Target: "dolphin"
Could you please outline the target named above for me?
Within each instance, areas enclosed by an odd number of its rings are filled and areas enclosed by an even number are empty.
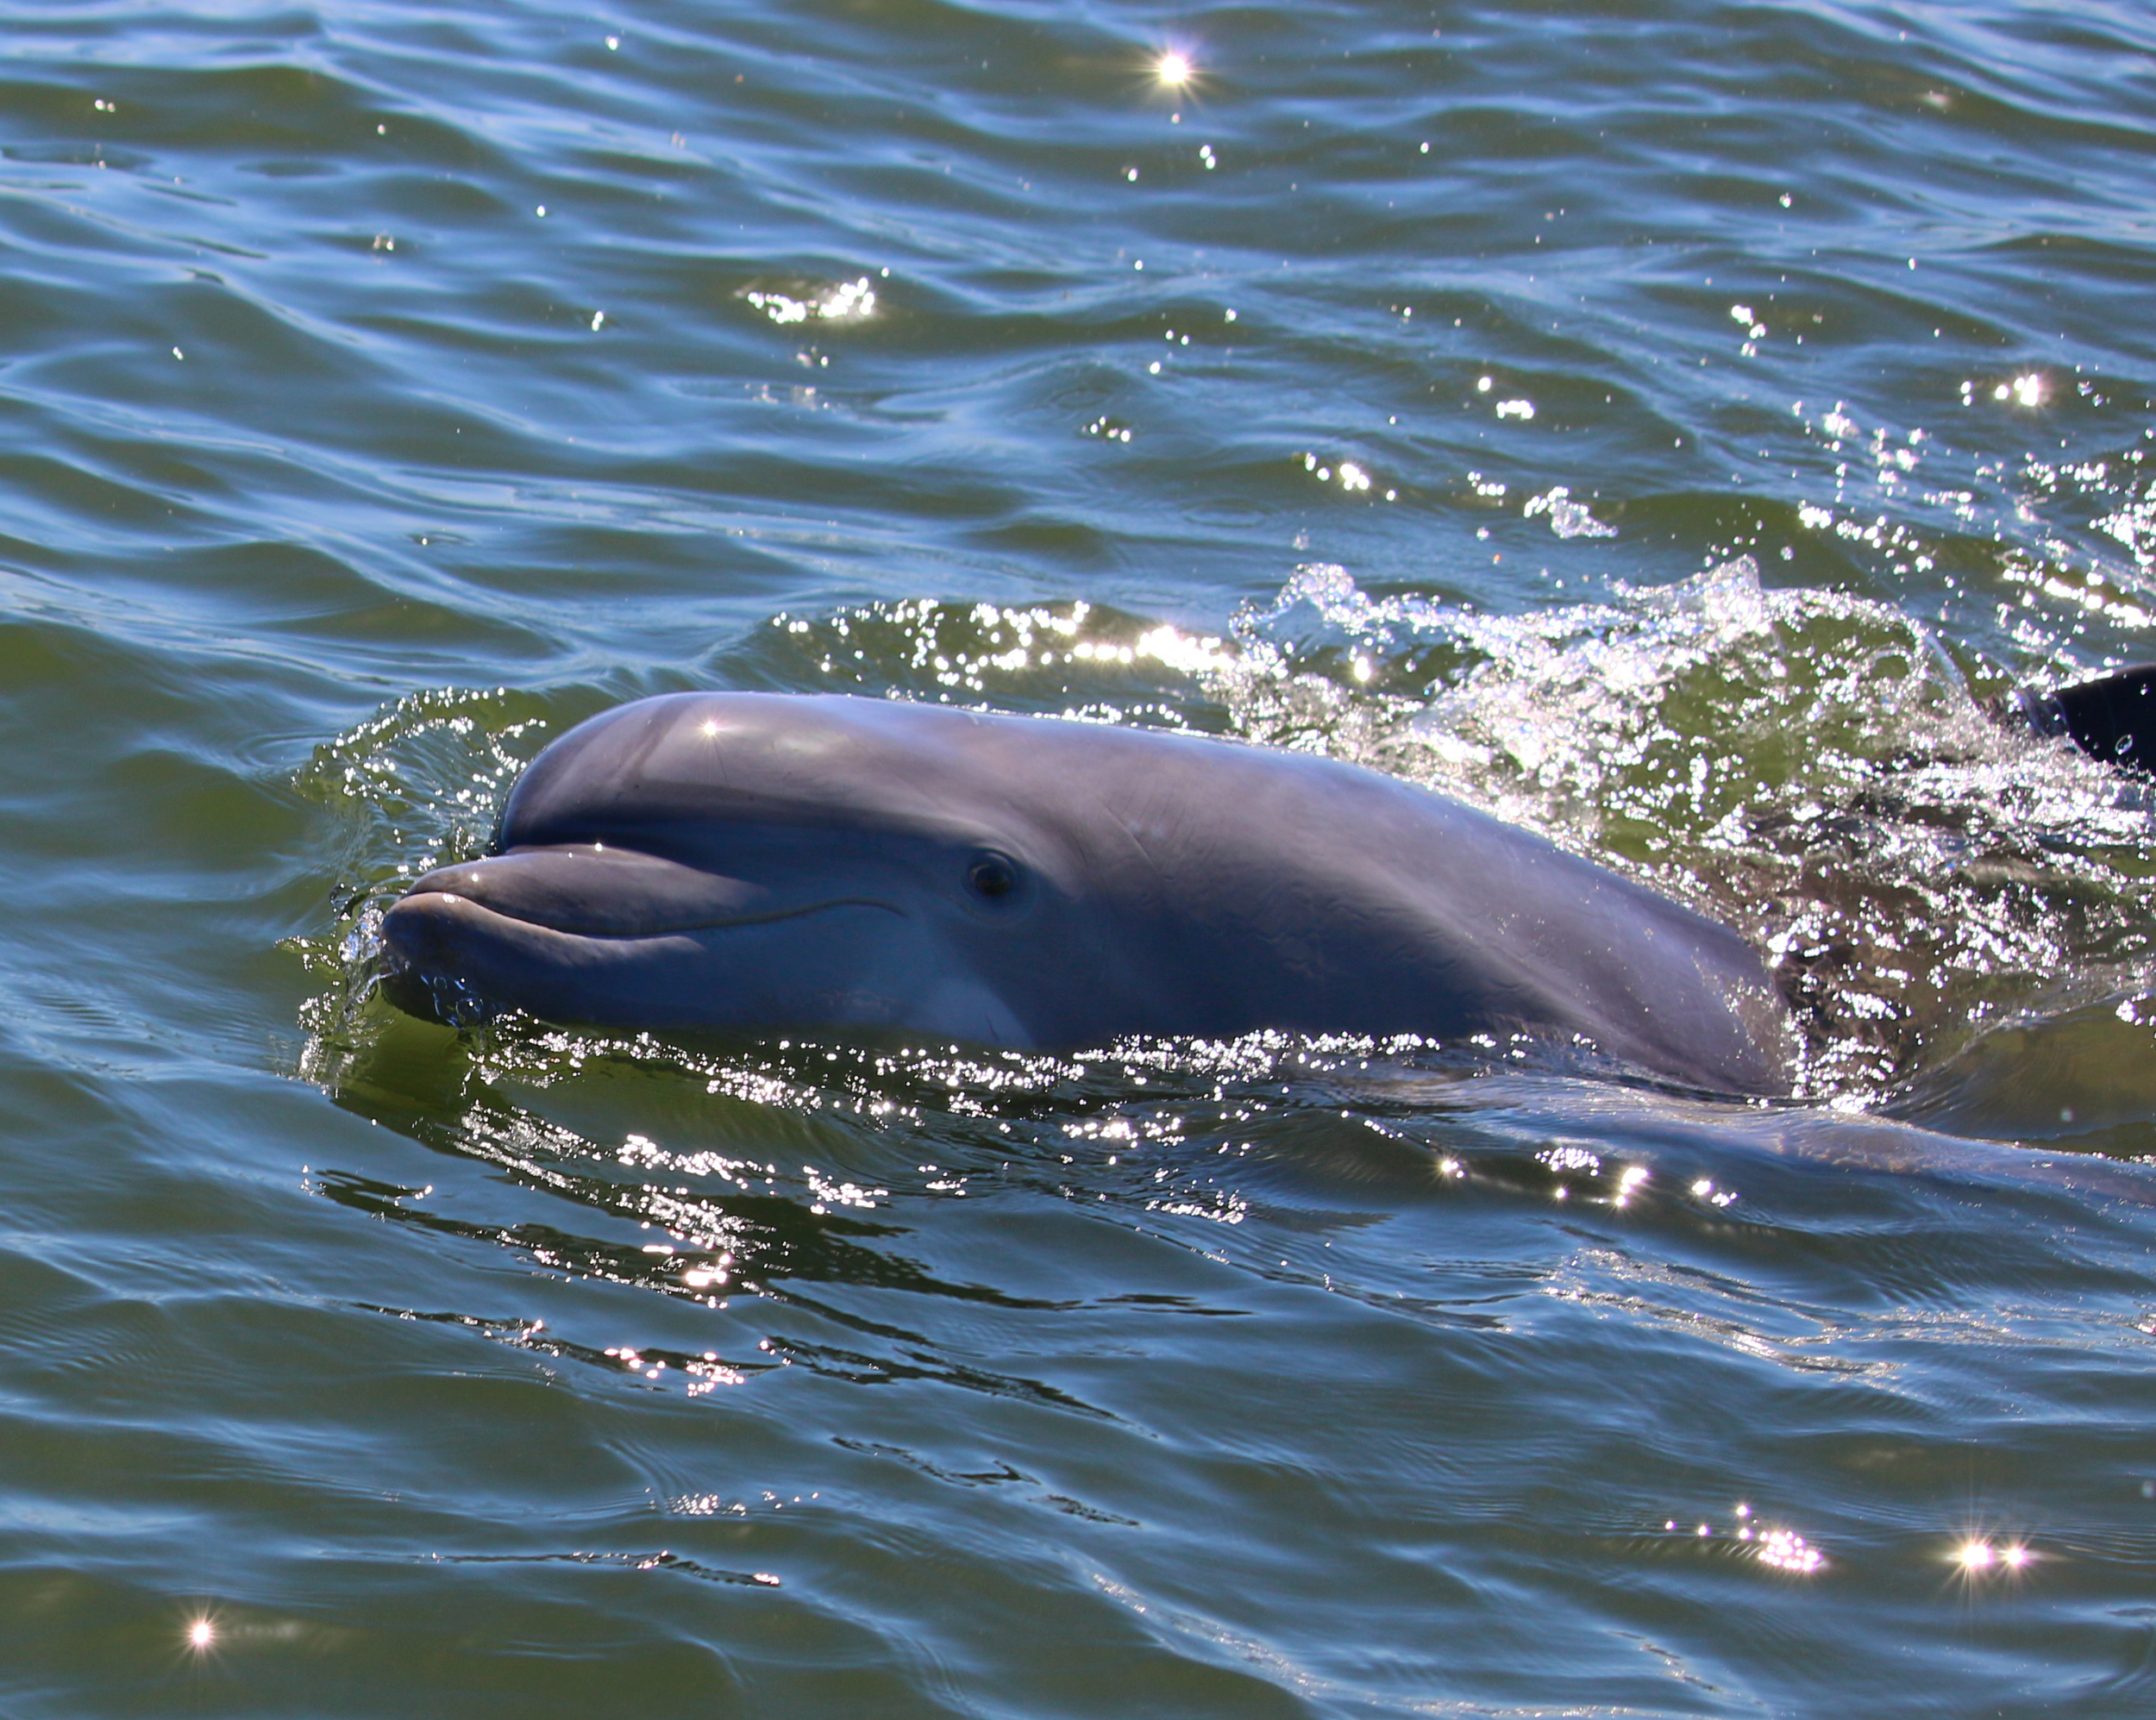
[[[1789,1014],[1757,952],[1736,932],[1533,835],[1420,786],[1338,761],[1231,741],[855,697],[708,691],[648,697],[590,718],[546,747],[513,787],[488,856],[428,872],[383,916],[385,984],[392,998],[423,1015],[457,998],[562,1023],[627,1029],[909,1034],[1016,1048],[1078,1048],[1134,1035],[1225,1038],[1261,1029],[1460,1040],[1521,1033],[1573,1043],[1672,1082],[1733,1094],[1786,1092],[1793,1048]]]

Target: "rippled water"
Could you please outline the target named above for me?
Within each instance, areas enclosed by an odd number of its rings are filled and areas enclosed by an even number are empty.
[[[160,7],[9,8],[0,87],[0,1104],[10,1123],[0,1269],[0,1706],[10,1715],[2146,1715],[2155,1703],[2156,828],[2146,785],[2008,730],[1998,696],[2156,654],[2155,22],[2132,4],[1070,7],[862,0],[787,8]],[[412,872],[479,847],[516,768],[565,726],[626,697],[699,686],[857,691],[1212,731],[1333,753],[1443,787],[1697,904],[1771,948],[1808,1037],[1796,1101],[1733,1106],[1468,1048],[1263,1040],[1036,1057],[837,1044],[668,1045],[502,1022],[463,1035],[398,1016],[368,991],[373,918]]]

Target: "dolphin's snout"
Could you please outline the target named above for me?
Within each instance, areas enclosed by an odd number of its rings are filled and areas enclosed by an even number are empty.
[[[453,915],[464,901],[456,893],[422,880],[389,909],[381,921],[381,937],[393,966],[430,966],[445,953],[445,943]]]
[[[403,902],[417,903],[432,895],[461,899],[498,915],[575,936],[638,938],[719,924],[763,910],[770,892],[760,885],[628,849],[591,843],[513,849],[505,854],[438,868],[415,881]]]
[[[471,991],[462,973],[457,940],[458,919],[468,914],[470,904],[445,891],[415,888],[385,913],[379,928],[384,955],[379,986],[391,1003],[411,1014],[454,1025],[471,1013]]]
[[[753,887],[667,862],[637,858],[618,867],[590,854],[530,851],[439,869],[423,877],[381,918],[381,989],[389,1000],[414,1015],[462,1028],[500,1010],[519,1010],[554,1021],[689,1027],[785,1024],[795,990],[813,986],[826,1005],[816,1017],[881,1026],[933,969],[932,949],[907,941],[913,922],[881,900],[847,897],[769,901],[762,912],[722,911]],[[901,954],[862,979],[862,951],[894,935]],[[968,1004],[964,1025],[996,1025],[987,1010]],[[585,889],[606,890],[620,881],[623,896],[587,902]],[[630,901],[630,888],[647,882],[658,887]]]

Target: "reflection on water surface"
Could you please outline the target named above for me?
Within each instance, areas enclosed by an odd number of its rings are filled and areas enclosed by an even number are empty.
[[[2151,985],[2146,787],[2003,726],[1996,701],[2151,654],[2148,19],[2131,6],[1069,9],[868,3],[733,11],[655,3],[601,17],[554,8],[17,11],[0,81],[0,800],[8,1235],[0,1249],[0,1703],[10,1714],[690,1711],[741,1715],[2118,1714],[2148,1711]],[[918,1044],[665,1043],[473,1018],[462,1032],[399,1017],[369,991],[373,916],[420,870],[485,849],[508,784],[548,737],[625,698],[707,685],[888,694],[1317,748],[1463,796],[1706,908],[1771,948],[1808,1035],[1802,1094],[1770,1106],[1713,1104],[1513,1045],[1138,1044],[1035,1059]]]

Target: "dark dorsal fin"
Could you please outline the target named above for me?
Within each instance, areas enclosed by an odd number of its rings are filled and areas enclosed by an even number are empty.
[[[2022,692],[2017,699],[2021,710],[2040,735],[2069,736],[2078,748],[2095,758],[2122,767],[2144,772],[2156,772],[2156,666],[2138,666],[2048,694]]]

